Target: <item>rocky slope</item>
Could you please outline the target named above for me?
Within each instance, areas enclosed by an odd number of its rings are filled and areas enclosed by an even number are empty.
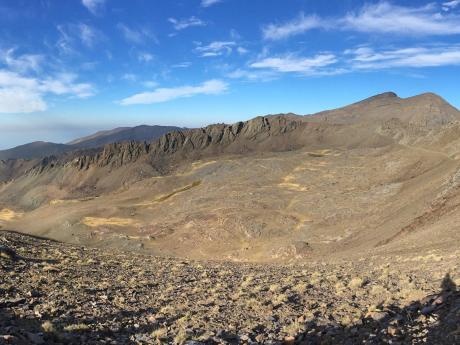
[[[6,232],[0,234],[0,344],[188,344],[406,344],[455,344],[460,342],[460,273],[458,266],[460,251],[456,250],[447,255],[440,251],[426,252],[422,255],[368,256],[357,262],[311,262],[304,264],[281,266],[190,261],[84,248]]]

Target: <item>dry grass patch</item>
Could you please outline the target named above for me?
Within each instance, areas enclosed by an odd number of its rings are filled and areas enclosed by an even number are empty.
[[[363,278],[359,277],[353,277],[349,283],[348,282],[348,287],[351,289],[361,288],[365,284],[365,280]]]
[[[139,224],[139,223],[132,219],[126,218],[122,218],[114,217],[110,218],[94,217],[84,217],[81,223],[89,227],[113,226],[135,226]]]
[[[175,312],[175,308],[171,307],[173,306],[168,305],[163,307],[162,307],[160,311],[160,313],[167,315],[173,315]]]
[[[173,197],[178,194],[182,193],[200,185],[201,185],[202,181],[200,180],[192,183],[181,188],[173,190],[172,192],[165,194],[161,195],[154,200],[149,202],[140,203],[135,206],[147,206],[163,202]]]
[[[176,334],[174,338],[174,343],[180,345],[185,344],[188,339],[188,336],[186,331],[184,328],[180,328],[178,332]]]
[[[301,295],[307,292],[308,284],[303,282],[298,284],[297,284],[292,287],[292,290],[298,294]]]
[[[322,279],[322,273],[316,271],[311,275],[310,280],[311,284],[313,284],[313,285],[321,283]]]
[[[16,212],[10,209],[4,209],[0,210],[0,221],[10,221],[16,218],[23,216],[23,213],[19,212]]]
[[[269,291],[273,293],[279,292],[283,289],[282,288],[280,284],[273,284],[269,286]]]
[[[159,340],[166,338],[168,334],[168,330],[167,327],[162,327],[155,330],[151,333],[151,336],[156,339]]]
[[[346,290],[346,287],[342,281],[338,281],[335,285],[335,289],[337,294],[339,295],[343,294]]]
[[[277,294],[279,295],[275,295],[271,300],[272,303],[274,307],[278,307],[287,302],[288,300],[288,296],[285,294]]]
[[[64,327],[64,331],[69,332],[81,332],[89,330],[90,327],[88,325],[81,323],[77,324],[75,324],[69,325]]]
[[[240,288],[246,288],[250,286],[251,285],[252,285],[254,278],[252,275],[247,275],[249,276],[246,276],[240,286],[242,287]]]
[[[42,330],[46,333],[51,333],[55,332],[55,328],[52,322],[48,321],[45,321],[41,326]]]
[[[283,327],[283,331],[290,336],[295,336],[306,331],[306,326],[302,323],[301,323],[297,320],[295,320],[295,321]]]

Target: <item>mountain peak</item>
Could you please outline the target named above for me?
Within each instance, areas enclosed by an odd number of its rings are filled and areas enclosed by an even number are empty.
[[[431,103],[447,103],[447,101],[445,100],[440,96],[434,93],[430,92],[426,92],[412,97],[407,98],[409,99],[416,100],[423,100],[427,101]]]
[[[399,98],[397,94],[393,92],[383,92],[385,93],[378,94],[370,97],[364,100],[365,101],[384,100],[390,99]]]

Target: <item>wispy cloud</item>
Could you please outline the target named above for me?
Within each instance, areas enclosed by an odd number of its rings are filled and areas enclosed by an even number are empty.
[[[368,47],[360,47],[352,50],[348,50],[344,53],[350,57],[350,65],[354,70],[359,69],[367,69],[376,70],[392,68],[415,68],[432,67],[460,65],[460,45],[454,46],[417,47],[409,47],[397,49],[378,50]]]
[[[30,90],[19,88],[6,88],[0,87],[0,113],[27,113],[44,111],[47,109],[47,105],[40,94],[32,92]]]
[[[11,70],[16,71],[21,73],[31,71],[36,72],[40,71],[44,62],[45,58],[42,54],[26,54],[15,56],[16,48],[9,48],[11,49],[0,50],[0,64],[4,64]]]
[[[47,109],[47,104],[44,98],[47,94],[62,95],[68,95],[72,97],[85,98],[94,95],[95,91],[93,85],[86,83],[78,83],[76,75],[68,73],[62,73],[43,79],[25,76],[18,73],[2,69],[0,72],[0,113],[25,113],[43,111]]]
[[[92,48],[98,42],[103,41],[105,37],[100,31],[93,27],[89,25],[82,23],[78,23],[74,24],[58,25],[57,29],[60,35],[56,45],[60,52],[66,54],[72,54],[76,52],[75,46],[79,43],[88,48]]]
[[[131,73],[126,73],[121,76],[122,81],[123,80],[124,80],[132,82],[136,81],[138,78],[135,74]]]
[[[186,68],[191,66],[191,62],[186,61],[184,62],[180,62],[182,63],[175,64],[170,67],[174,68]]]
[[[103,8],[105,4],[106,0],[82,0],[82,5],[86,7],[93,15],[96,15],[100,13],[100,12]]]
[[[249,50],[243,47],[239,47],[238,46],[237,51],[240,55],[244,55],[248,53],[249,51]]]
[[[138,60],[141,62],[149,62],[153,60],[154,58],[154,56],[152,54],[144,52],[142,52],[138,54]]]
[[[180,98],[186,98],[201,94],[208,95],[214,95],[222,93],[228,89],[228,85],[224,82],[220,80],[209,80],[197,86],[184,86],[173,88],[159,88],[151,92],[145,92],[133,95],[120,101],[120,105],[149,104],[160,103],[169,101]]]
[[[250,64],[250,68],[265,69],[283,73],[300,73],[306,75],[322,74],[328,71],[323,71],[323,68],[336,64],[338,60],[334,54],[321,54],[311,57],[300,57],[293,54],[277,57],[268,57]]]
[[[158,43],[156,36],[148,28],[142,27],[144,28],[134,28],[130,27],[120,22],[117,26],[126,41],[133,44],[140,45],[145,44],[149,42],[153,42]]]
[[[190,27],[199,26],[206,26],[206,23],[200,19],[194,16],[189,17],[191,18],[181,19],[169,18],[168,21],[173,24],[174,29],[178,31],[183,30]]]
[[[80,38],[83,44],[89,47],[92,47],[95,43],[101,36],[99,32],[94,28],[88,25],[80,23],[77,27],[78,29]]]
[[[298,17],[292,20],[285,23],[279,24],[271,24],[267,25],[262,28],[263,38],[269,40],[278,40],[287,38],[296,35],[304,33],[310,30],[315,28],[319,28],[325,26],[325,22],[316,16],[314,15],[306,16],[301,12]]]
[[[147,80],[142,83],[145,87],[150,88],[154,88],[158,86],[158,82],[150,80]]]
[[[204,7],[208,7],[221,2],[224,0],[201,0],[201,6]]]
[[[444,2],[442,5],[443,10],[445,11],[449,11],[453,9],[454,9],[460,5],[460,0],[451,0],[453,1]]]
[[[60,73],[53,77],[49,77],[45,79],[38,81],[40,85],[38,89],[44,93],[52,93],[58,95],[63,95],[67,94],[74,97],[81,98],[87,98],[93,96],[95,93],[94,87],[88,83],[77,83],[78,75],[71,73]]]
[[[439,13],[437,6],[431,4],[420,7],[406,7],[394,5],[388,2],[381,2],[379,3],[365,6],[359,11],[355,13],[350,13],[339,23],[343,28],[362,32],[383,33],[388,33],[406,35],[445,35],[460,34],[460,16],[452,14],[445,14]]]
[[[200,45],[196,47],[196,51],[200,53],[202,57],[212,57],[219,56],[225,54],[229,54],[234,50],[232,49],[236,46],[236,42],[232,41],[216,41],[204,46]]]
[[[321,17],[314,15],[306,16],[302,13],[292,20],[284,23],[270,24],[262,27],[262,34],[264,39],[271,40],[279,40],[284,39],[307,32],[314,29],[321,29],[341,31],[350,31],[383,34],[396,34],[406,36],[425,36],[448,35],[460,34],[460,15],[453,13],[440,13],[440,9],[438,5],[432,3],[424,6],[414,7],[408,7],[395,5],[387,1],[381,1],[381,2],[365,5],[358,10],[350,12],[344,16],[335,18],[331,17]],[[460,5],[460,0],[443,3],[443,9],[450,9]]]
[[[268,81],[273,80],[278,78],[278,74],[272,70],[250,70],[238,68],[238,69],[232,71],[226,74],[227,77],[233,79],[241,79],[255,82],[256,81]]]

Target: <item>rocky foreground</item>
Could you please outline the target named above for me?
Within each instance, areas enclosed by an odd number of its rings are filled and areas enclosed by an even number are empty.
[[[460,251],[448,254],[434,250],[415,255],[396,254],[342,263],[314,262],[286,266],[242,264],[223,262],[202,262],[99,250],[69,245],[9,232],[0,232],[0,344],[326,344],[460,344],[460,293],[456,285],[460,283],[459,259]]]

